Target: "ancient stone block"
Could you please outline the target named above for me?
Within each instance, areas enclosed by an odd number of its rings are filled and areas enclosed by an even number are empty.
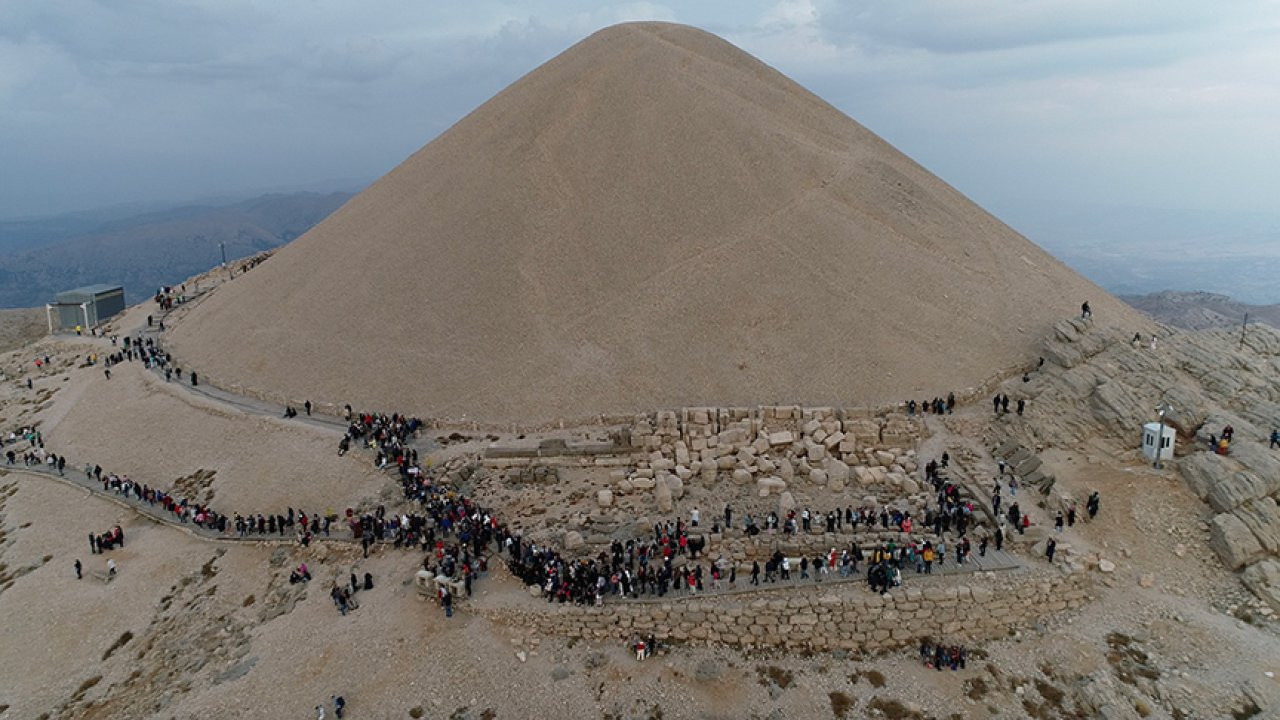
[[[780,431],[778,432],[770,433],[768,437],[768,441],[771,446],[776,446],[789,445],[794,442],[795,438],[793,433],[790,431]]]

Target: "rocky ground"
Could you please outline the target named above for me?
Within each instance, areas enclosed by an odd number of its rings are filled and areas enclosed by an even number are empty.
[[[1031,449],[1053,479],[1046,494],[1026,486],[1018,495],[1037,523],[1026,542],[1013,544],[1029,572],[1053,572],[1039,555],[1056,508],[1099,489],[1104,502],[1098,519],[1067,529],[1059,540],[1059,562],[1078,566],[1095,579],[1090,602],[1030,628],[972,644],[969,666],[959,672],[926,670],[909,649],[880,654],[743,650],[693,644],[668,647],[647,663],[635,662],[620,639],[575,641],[485,619],[485,607],[541,607],[496,564],[451,620],[409,582],[421,558],[387,548],[365,560],[355,546],[215,543],[154,523],[93,494],[15,470],[0,476],[0,718],[305,717],[336,692],[349,699],[349,717],[504,718],[556,712],[570,717],[633,718],[1271,717],[1278,711],[1280,656],[1274,607],[1250,593],[1214,550],[1212,523],[1219,514],[1178,471],[1197,454],[1193,439],[1159,472],[1133,451],[1136,423],[1172,379],[1189,438],[1227,417],[1254,444],[1274,392],[1222,338],[1166,331],[1156,352],[1112,340],[1091,344],[1085,329],[1069,346],[1090,345],[1077,359],[1065,352],[1026,380],[1010,377],[1001,390],[1028,399],[1028,412],[997,417],[981,401],[924,421],[915,455],[923,460],[948,449],[963,472],[987,491],[996,475],[993,448],[1010,439]],[[365,457],[334,458],[325,430],[229,410],[125,366],[107,382],[98,367],[79,367],[103,340],[50,339],[0,359],[6,378],[0,398],[6,429],[38,420],[50,449],[109,458],[112,468],[165,486],[197,468],[213,469],[214,503],[353,503],[386,492],[392,477],[371,472]],[[563,472],[554,483],[510,483],[497,473],[473,488],[529,517],[541,505],[560,522],[599,511],[598,490],[618,482],[607,470]],[[328,598],[328,587],[353,571],[374,575],[376,589],[358,594],[360,609],[341,618]],[[691,485],[672,511],[686,513],[693,502],[711,516],[738,485]],[[127,545],[107,556],[88,554],[85,535],[116,524],[125,528]],[[434,463],[470,455],[488,439],[443,436]],[[834,501],[831,489],[798,482],[792,486],[797,503]],[[316,578],[308,585],[289,585],[287,575],[305,561]],[[660,516],[655,500],[635,496],[625,511]],[[741,507],[777,507],[778,495],[761,498],[752,485]],[[103,582],[106,556],[120,564],[117,580]],[[32,360],[47,353],[53,369],[37,371]],[[132,311],[121,324],[145,322],[145,313]],[[77,581],[71,566],[79,558],[86,577]],[[587,429],[583,436],[602,437],[606,428]],[[865,593],[856,583],[841,592]]]
[[[44,308],[20,308],[0,310],[0,352],[6,352],[26,345],[43,336],[47,331],[47,322]]]

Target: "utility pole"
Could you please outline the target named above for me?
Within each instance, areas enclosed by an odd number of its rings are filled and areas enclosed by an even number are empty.
[[[1157,409],[1160,424],[1160,428],[1157,443],[1154,465],[1155,469],[1162,469],[1161,460],[1161,453],[1163,445],[1165,428],[1165,418],[1166,412],[1172,409],[1166,404],[1162,402]]]
[[[1246,310],[1242,324],[1242,328],[1240,342],[1240,349],[1243,349],[1246,329],[1248,320],[1248,313]]]
[[[232,276],[230,271],[227,267],[226,255],[225,250],[225,242],[221,241],[219,243],[221,253],[222,265],[223,269],[228,269],[228,274],[229,280]]]

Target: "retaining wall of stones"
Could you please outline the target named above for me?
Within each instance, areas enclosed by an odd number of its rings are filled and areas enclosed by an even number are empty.
[[[886,596],[872,595],[860,588],[820,591],[809,588],[758,591],[736,595],[649,602],[612,603],[599,608],[533,602],[528,609],[491,609],[479,611],[492,620],[550,635],[588,640],[624,642],[653,633],[660,642],[683,644],[720,644],[737,647],[876,652],[914,645],[924,638],[971,641],[998,638],[1062,612],[1081,607],[1090,599],[1091,579],[1081,571],[1059,576],[989,579],[973,586],[934,584],[922,587],[896,588]]]

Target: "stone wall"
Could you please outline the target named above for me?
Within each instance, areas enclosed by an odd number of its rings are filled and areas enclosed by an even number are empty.
[[[1061,575],[1000,579],[976,578],[974,587],[934,584],[896,588],[886,598],[851,586],[823,591],[807,588],[756,591],[726,596],[682,598],[670,601],[613,601],[602,607],[583,607],[531,601],[528,607],[479,610],[489,619],[549,635],[591,640],[624,642],[652,632],[660,642],[727,645],[744,648],[773,648],[877,652],[915,644],[924,638],[971,641],[998,638],[1060,612],[1080,607],[1090,599],[1091,579],[1081,571]]]

